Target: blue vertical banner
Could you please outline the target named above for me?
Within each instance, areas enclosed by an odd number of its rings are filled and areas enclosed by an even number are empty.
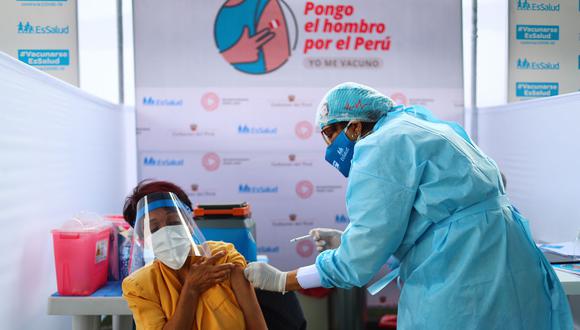
[[[0,50],[29,65],[76,86],[79,86],[77,19],[77,0],[2,0],[0,4],[0,13],[3,13],[3,24],[0,24]]]
[[[509,17],[509,66],[508,98],[510,102],[553,96],[580,90],[580,77],[578,71],[580,67],[580,2],[560,0],[510,0]]]

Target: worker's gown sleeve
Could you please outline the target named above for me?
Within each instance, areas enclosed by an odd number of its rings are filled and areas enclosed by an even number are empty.
[[[327,250],[318,256],[316,263],[323,287],[336,287],[347,288],[365,285],[376,273],[401,244],[407,228],[408,221],[415,197],[414,181],[421,167],[410,166],[409,159],[402,158],[396,153],[403,145],[396,148],[389,143],[377,143],[369,136],[369,140],[358,142],[350,173],[346,199],[350,223],[342,235],[340,248],[333,250]],[[396,173],[406,175],[404,180],[395,181]],[[400,142],[405,143],[404,139]]]

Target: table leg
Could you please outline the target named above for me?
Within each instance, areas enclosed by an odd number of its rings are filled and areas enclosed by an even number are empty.
[[[74,315],[72,321],[72,329],[75,330],[99,330],[100,326],[100,316],[96,315]]]
[[[113,315],[112,318],[112,326],[113,330],[132,330],[133,323],[133,319],[131,315]]]

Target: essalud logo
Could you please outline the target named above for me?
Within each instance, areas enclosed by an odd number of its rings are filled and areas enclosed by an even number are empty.
[[[516,10],[521,11],[532,11],[553,12],[560,12],[560,4],[549,3],[544,1],[514,0],[516,3]]]
[[[17,33],[20,34],[69,34],[70,30],[69,25],[64,26],[52,25],[53,26],[47,25],[33,25],[28,21],[24,22],[19,20],[17,27]]]
[[[146,166],[183,166],[184,164],[184,160],[182,159],[160,159],[149,156],[150,157],[144,157],[144,162],[142,163]]]
[[[238,125],[238,134],[247,135],[276,135],[278,131],[279,130],[275,127],[252,127],[245,124],[241,124],[243,125]]]
[[[183,106],[183,100],[181,99],[158,98],[156,98],[150,96],[145,96],[147,97],[143,97],[142,104],[146,106],[162,106],[179,107]]]
[[[278,186],[253,186],[246,184],[239,184],[238,191],[239,193],[252,194],[273,194],[278,193]]]
[[[526,58],[519,58],[516,62],[516,68],[520,70],[559,70],[560,68],[560,63],[558,62],[536,61],[530,61]]]
[[[271,253],[279,253],[280,251],[280,247],[278,246],[258,246],[257,250],[258,250],[257,252],[262,254]]]
[[[339,147],[337,151],[338,155],[339,154],[341,161],[344,161],[350,152],[350,148],[344,147]]]

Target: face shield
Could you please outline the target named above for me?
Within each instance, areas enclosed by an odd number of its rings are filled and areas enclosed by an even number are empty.
[[[147,195],[140,200],[137,205],[137,213],[134,228],[133,242],[130,265],[130,273],[157,259],[172,269],[177,270],[181,268],[189,255],[204,257],[210,257],[211,253],[204,237],[192,218],[191,210],[179,200],[176,194],[161,192]]]

